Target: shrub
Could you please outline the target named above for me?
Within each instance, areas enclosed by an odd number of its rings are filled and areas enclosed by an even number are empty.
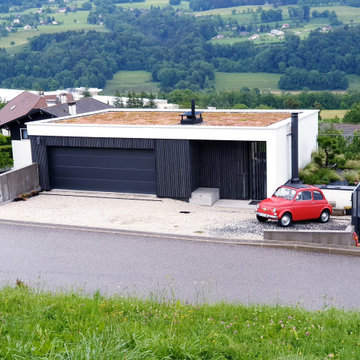
[[[344,169],[346,166],[346,162],[347,160],[344,154],[339,154],[334,157],[334,163],[335,163],[337,168],[340,169]]]
[[[343,122],[345,123],[349,123],[356,124],[360,122],[360,104],[354,104],[351,109],[352,110],[347,111],[345,115],[344,114]]]
[[[325,158],[326,156],[324,150],[320,149],[318,150],[320,151],[314,152],[312,154],[312,159],[315,164],[319,166],[324,166],[325,164]]]
[[[13,160],[11,154],[11,148],[10,146],[10,151],[2,149],[6,147],[0,147],[0,169],[10,167],[13,165]]]
[[[11,137],[9,136],[7,136],[0,134],[0,146],[9,145],[11,145]]]
[[[350,185],[353,185],[358,183],[360,178],[359,173],[358,171],[354,170],[349,170],[344,172],[345,179],[347,180]]]
[[[346,161],[344,165],[344,169],[351,169],[360,170],[360,160],[358,159],[350,159]]]
[[[305,183],[317,185],[322,184],[327,184],[338,181],[343,181],[344,179],[340,174],[336,172],[336,170],[328,168],[313,166],[314,165],[304,168],[299,174],[300,179]]]

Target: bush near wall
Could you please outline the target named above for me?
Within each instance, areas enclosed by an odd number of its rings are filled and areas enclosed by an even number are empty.
[[[0,134],[0,169],[11,167],[13,164],[12,148],[11,143],[11,138],[7,136]]]
[[[332,125],[324,129],[319,131],[318,142],[318,150],[312,154],[312,160],[305,168],[300,171],[299,178],[305,183],[320,185],[321,184],[330,184],[355,185],[360,181],[360,132],[355,131],[352,138],[345,138],[340,130],[336,130]]]

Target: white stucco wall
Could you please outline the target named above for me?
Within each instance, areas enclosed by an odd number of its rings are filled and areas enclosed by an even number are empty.
[[[269,196],[275,191],[277,187],[285,183],[291,176],[291,137],[289,136],[290,132],[290,125],[289,121],[284,121],[281,125],[268,134],[267,143],[267,196]]]
[[[27,123],[28,132],[29,136],[59,136],[121,138],[177,139],[192,140],[254,141],[266,141],[267,181],[267,196],[271,195],[279,185],[283,184],[291,178],[291,132],[291,117],[287,119],[266,127],[226,126],[169,125],[109,125],[87,124],[59,123],[59,121],[66,118],[39,121]],[[299,168],[304,167],[311,159],[311,153],[316,147],[316,143],[318,123],[318,112],[314,110],[299,110]],[[262,112],[265,117],[267,112],[282,112],[291,113],[291,110],[276,110],[270,111],[260,110],[247,112]],[[245,112],[247,111],[219,110],[215,111],[199,110],[205,112]],[[138,112],[138,109],[131,109]],[[126,109],[121,111],[130,111]]]
[[[316,150],[317,145],[318,127],[318,111],[314,109],[314,111],[302,114],[299,117],[298,136],[299,134],[299,168],[303,168],[310,162],[311,158],[311,153]]]
[[[13,169],[18,169],[32,164],[32,158],[30,140],[26,139],[28,140],[13,140],[12,143],[12,147],[14,163]]]

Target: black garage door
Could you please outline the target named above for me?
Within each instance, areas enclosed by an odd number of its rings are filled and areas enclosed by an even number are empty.
[[[155,165],[154,150],[126,149],[86,148],[66,147],[48,147],[48,158],[50,182],[51,188],[66,189],[120,192],[147,193],[152,194],[156,194]]]

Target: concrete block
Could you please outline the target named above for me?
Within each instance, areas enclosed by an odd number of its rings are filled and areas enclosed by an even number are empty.
[[[33,190],[40,190],[39,182],[39,178],[38,169],[36,162],[34,164],[18,169],[7,172],[0,175],[0,203],[13,200],[18,196],[22,194],[30,192]]]
[[[318,244],[331,245],[350,246],[354,246],[355,244],[352,238],[352,232],[347,229],[344,231],[333,230],[325,231],[318,231],[306,230],[302,231],[282,230],[264,230],[264,240],[285,241],[291,243],[302,244],[307,243]]]
[[[191,197],[188,202],[199,205],[212,206],[218,199],[219,201],[219,188],[198,188],[198,189],[193,192],[192,191]]]

